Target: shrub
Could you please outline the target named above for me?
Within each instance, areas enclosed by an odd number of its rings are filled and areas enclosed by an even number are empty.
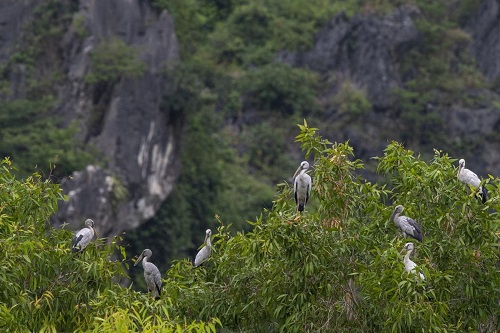
[[[242,84],[242,88],[251,102],[253,107],[259,110],[278,112],[290,115],[308,111],[317,107],[315,103],[316,92],[315,88],[317,84],[317,76],[312,72],[306,69],[296,68],[280,63],[273,63],[249,71]]]
[[[110,38],[101,41],[90,54],[92,72],[85,76],[85,81],[89,83],[96,83],[104,81],[109,81],[113,82],[117,80],[121,77],[138,77],[144,74],[146,67],[145,63],[137,59],[138,54],[138,50],[125,44],[123,41],[117,38]]]

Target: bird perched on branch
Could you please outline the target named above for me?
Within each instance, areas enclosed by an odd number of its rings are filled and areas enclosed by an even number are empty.
[[[417,275],[416,274],[416,267],[417,267],[416,263],[411,260],[410,257],[414,250],[414,244],[410,242],[409,242],[405,244],[404,248],[407,252],[404,258],[404,262],[405,270],[409,273]],[[423,272],[419,271],[418,275],[421,281],[424,281],[425,279]]]
[[[145,249],[134,264],[135,267],[142,259],[142,264],[144,271],[144,276],[148,289],[148,296],[150,291],[152,292],[154,298],[156,299],[160,297],[162,284],[161,275],[159,269],[152,263],[148,261],[152,255],[152,251],[149,249]]]
[[[93,238],[95,234],[94,223],[94,221],[88,218],[85,222],[85,228],[83,228],[76,233],[74,239],[73,238],[72,252],[80,252],[84,250],[88,245]]]
[[[409,236],[417,240],[422,241],[423,237],[420,225],[416,221],[409,217],[402,215],[401,214],[404,208],[402,205],[397,205],[394,210],[389,220],[393,220],[395,224],[401,231],[405,237]]]
[[[485,188],[481,185],[481,181],[475,173],[470,170],[465,168],[465,160],[460,158],[459,165],[457,175],[458,180],[463,183],[471,186],[478,189],[478,193],[481,201],[484,203],[487,201],[487,193]]]
[[[307,161],[303,161],[298,168],[293,176],[294,180],[294,196],[298,211],[300,212],[304,211],[306,203],[308,202],[310,195],[312,183],[312,178],[305,172],[309,169],[309,164]]]
[[[212,249],[211,246],[211,238],[210,238],[212,233],[210,229],[206,229],[205,241],[204,239],[205,246],[201,249],[198,252],[195,258],[194,263],[194,267],[198,267],[199,266],[210,257]]]

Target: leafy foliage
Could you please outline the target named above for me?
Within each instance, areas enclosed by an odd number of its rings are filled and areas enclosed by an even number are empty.
[[[57,211],[57,201],[65,199],[59,186],[45,180],[38,174],[34,174],[23,181],[18,181],[12,173],[13,168],[9,159],[1,161],[0,174],[0,252],[2,259],[0,266],[0,330],[12,332],[39,331],[62,332],[125,332],[141,330],[147,332],[215,332],[220,322],[216,319],[205,322],[176,318],[170,315],[172,304],[167,297],[163,306],[157,307],[147,296],[120,286],[117,282],[126,276],[124,269],[128,264],[124,249],[117,245],[118,239],[109,240],[99,239],[93,242],[81,253],[72,253],[70,241],[74,235],[67,229],[53,229],[49,223],[49,216]]]
[[[254,218],[263,207],[271,206],[274,191],[264,183],[246,174],[246,168],[237,156],[235,152],[219,133],[213,133],[211,129],[221,127],[221,118],[203,106],[199,111],[183,109],[192,113],[187,125],[183,152],[181,158],[182,170],[175,188],[155,217],[136,230],[127,233],[123,243],[131,245],[127,250],[130,256],[139,254],[144,248],[149,248],[153,251],[154,261],[160,269],[167,269],[172,259],[180,259],[186,257],[194,258],[198,247],[203,242],[206,228],[215,228],[213,216],[217,214],[233,222],[236,230],[249,229],[249,225],[244,220]],[[130,273],[137,285],[143,285],[142,271],[133,269]],[[189,104],[203,105],[203,102],[190,100]]]
[[[370,111],[372,107],[371,103],[366,96],[366,93],[362,90],[356,87],[353,83],[347,80],[342,83],[340,88],[336,95],[333,98],[333,102],[337,107],[339,113],[344,114],[350,114],[354,116],[359,116],[364,114]]]
[[[495,211],[499,209],[500,189],[497,179],[489,178],[484,181],[491,197],[484,205],[476,198],[473,190],[456,181],[455,160],[437,150],[431,162],[426,162],[396,142],[389,143],[383,157],[377,157],[379,174],[390,178],[392,188],[370,183],[355,174],[364,165],[353,157],[353,151],[348,143],[330,143],[304,122],[297,137],[308,160],[313,160],[313,206],[303,214],[297,214],[290,184],[280,184],[272,209],[266,210],[252,223],[252,231],[235,233],[217,216],[217,232],[213,238],[214,249],[211,259],[196,270],[187,259],[175,261],[164,275],[164,287],[161,299],[157,301],[116,283],[123,277],[123,266],[130,262],[117,240],[92,242],[82,254],[70,253],[71,233],[64,229],[54,230],[46,223],[62,197],[59,188],[35,175],[20,183],[10,174],[10,162],[4,159],[0,175],[0,248],[3,259],[0,269],[3,290],[0,309],[1,328],[13,331],[63,330],[105,332],[113,331],[214,332],[219,325],[228,331],[311,332],[323,331],[352,332],[382,331],[399,332],[460,332],[465,331],[494,332],[498,327],[498,296],[500,292],[498,237],[500,222]],[[427,278],[417,282],[414,276],[405,272],[400,252],[405,242],[389,218],[395,204],[404,204],[406,213],[422,225],[425,240],[416,244],[417,253],[414,260]]]
[[[379,172],[391,178],[393,189],[369,183],[354,174],[363,164],[358,160],[351,160],[352,148],[347,144],[331,143],[318,135],[317,130],[304,123],[298,136],[307,157],[314,159],[313,194],[317,209],[301,216],[296,214],[290,186],[284,183],[271,211],[266,211],[254,222],[252,231],[233,236],[222,222],[215,237],[215,253],[207,265],[194,273],[187,262],[179,261],[170,269],[166,287],[170,295],[178,295],[178,312],[199,313],[204,319],[216,315],[227,329],[239,332],[258,331],[316,332],[321,331],[365,332],[370,331],[413,332],[449,332],[472,331],[493,332],[498,325],[498,298],[500,286],[498,271],[498,217],[489,210],[498,208],[499,187],[486,180],[492,196],[485,207],[469,193],[469,189],[457,182],[452,158],[437,150],[432,162],[427,163],[397,143],[391,143],[379,160]],[[389,217],[393,209],[385,204],[388,200],[405,206],[408,214],[420,222],[424,231],[424,241],[417,244],[416,261],[426,277],[425,282],[415,282],[414,276],[405,272],[400,251],[408,240],[402,239]]]
[[[59,177],[69,176],[73,172],[94,159],[91,152],[74,138],[80,129],[75,122],[64,127],[60,120],[52,115],[51,111],[58,103],[56,96],[57,85],[65,79],[61,71],[61,58],[58,53],[60,39],[71,23],[71,13],[79,8],[74,2],[55,0],[40,1],[34,11],[33,18],[23,31],[22,39],[14,52],[0,70],[1,101],[0,106],[0,126],[2,130],[0,134],[0,153],[2,158],[9,156],[16,162],[18,175],[27,177],[37,169],[47,173],[50,169],[52,176]],[[11,89],[12,85],[8,82],[10,76],[20,76],[26,80],[17,84],[26,86],[23,93],[18,98]],[[47,64],[46,59],[51,59]]]
[[[248,72],[248,77],[245,78],[243,88],[247,93],[252,106],[260,110],[275,112],[278,111],[284,114],[291,114],[303,112],[314,107],[315,87],[317,83],[317,77],[311,72],[307,70],[292,67],[285,64],[276,63],[276,64],[263,66]]]
[[[50,168],[54,168],[52,174],[56,177],[68,176],[75,170],[94,159],[85,149],[83,145],[74,140],[75,133],[79,130],[76,123],[66,128],[59,128],[56,119],[47,115],[49,108],[53,106],[54,100],[49,96],[41,99],[27,100],[20,99],[9,101],[0,102],[0,126],[3,130],[0,134],[0,156],[10,156],[19,167],[18,174],[22,176],[28,176],[37,169],[47,172]]]
[[[146,64],[143,62],[137,59],[138,50],[125,44],[123,41],[117,38],[109,38],[111,39],[102,41],[90,54],[92,72],[86,75],[85,80],[89,83],[96,83],[106,81],[114,82],[122,76],[131,77],[137,77],[142,75],[146,69]]]

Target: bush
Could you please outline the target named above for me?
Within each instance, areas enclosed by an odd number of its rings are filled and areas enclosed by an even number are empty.
[[[365,114],[371,110],[372,106],[366,95],[364,91],[358,88],[351,82],[347,80],[342,83],[340,88],[336,95],[333,98],[333,103],[338,109],[338,113],[350,115],[354,117],[359,116]]]
[[[144,74],[146,67],[145,63],[137,59],[138,54],[138,50],[125,44],[123,41],[117,38],[111,38],[104,40],[102,40],[90,54],[92,72],[85,76],[85,81],[89,83],[96,83],[106,81],[114,82],[121,77],[138,77]]]
[[[278,112],[290,115],[308,111],[315,108],[316,87],[318,80],[316,75],[312,72],[306,69],[296,68],[280,63],[274,63],[249,71],[242,84],[242,88],[245,92],[253,107],[259,110]]]
[[[28,176],[36,170],[47,172],[51,169],[53,177],[61,177],[68,176],[75,170],[79,169],[94,159],[90,151],[86,151],[84,146],[76,140],[75,135],[79,129],[76,123],[64,128],[58,127],[57,119],[49,116],[48,112],[55,102],[52,97],[29,100],[19,99],[0,103],[0,126],[2,127],[0,152],[2,156],[10,156],[16,164],[19,176]]]

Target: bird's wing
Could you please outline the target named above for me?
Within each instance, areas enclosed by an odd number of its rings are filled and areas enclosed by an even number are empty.
[[[296,204],[298,203],[298,196],[297,189],[298,177],[296,177],[294,181],[294,196]]]
[[[413,219],[406,216],[400,216],[399,219],[400,223],[399,224],[401,228],[406,234],[410,235],[416,239],[421,241],[422,239],[422,233],[420,225],[414,220]]]
[[[147,262],[147,268],[146,266],[145,272],[147,271],[148,274],[150,279],[151,284],[151,288],[150,288],[153,292],[155,289],[160,297],[161,293],[161,287],[162,285],[161,274],[159,270],[155,264]]]
[[[161,275],[158,269],[154,274],[154,283],[159,296],[161,295],[161,290],[162,284]]]
[[[309,199],[312,185],[312,178],[308,175],[306,173],[307,183],[307,193],[305,202],[307,203]]]
[[[195,258],[194,265],[195,263],[195,267],[196,267],[202,264],[201,263],[207,259],[210,253],[208,248],[209,247],[205,246],[198,252]]]
[[[92,239],[94,235],[94,233],[91,229],[87,228],[83,228],[75,235],[73,247],[75,248],[78,247],[82,250],[89,244]]]
[[[463,169],[460,173],[458,178],[461,182],[477,187],[479,187],[480,183],[481,182],[479,178],[475,173],[468,169]]]
[[[84,236],[79,233],[81,232],[78,232],[75,236],[73,240],[73,248],[76,248],[83,237]]]
[[[414,270],[417,265],[416,264],[416,263],[410,260],[409,260],[405,262],[405,267],[407,272],[410,273],[415,273],[415,270]]]

